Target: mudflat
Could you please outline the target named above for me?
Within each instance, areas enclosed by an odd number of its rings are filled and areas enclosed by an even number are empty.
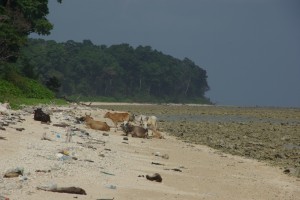
[[[177,105],[123,104],[91,103],[91,106],[77,105],[72,105],[61,107],[53,106],[47,106],[42,109],[50,111],[51,124],[44,124],[33,120],[32,108],[25,108],[0,117],[1,121],[6,123],[4,130],[0,129],[0,136],[4,138],[0,140],[0,196],[12,199],[158,199],[292,199],[297,199],[300,195],[300,181],[298,173],[299,166],[300,124],[300,110],[293,108],[247,108],[191,105]],[[87,113],[92,115],[95,119],[103,121],[113,126],[112,122],[103,117],[106,111],[127,111],[137,114],[154,115],[158,117],[158,129],[164,135],[165,139],[148,139],[124,137],[121,130],[105,132],[86,128],[85,123],[78,123],[77,119]],[[53,192],[45,190],[38,190],[39,187],[72,187],[81,188],[85,191],[86,195]],[[23,175],[13,178],[4,178],[5,173],[11,169],[21,169]],[[157,173],[161,176],[161,182],[146,179]],[[72,135],[71,140],[67,141],[67,135]]]

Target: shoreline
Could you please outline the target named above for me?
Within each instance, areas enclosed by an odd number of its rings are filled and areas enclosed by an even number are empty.
[[[51,124],[43,124],[34,120],[30,109],[14,112],[15,124],[9,124],[4,131],[0,129],[0,136],[6,137],[6,140],[0,140],[1,160],[0,195],[13,199],[72,199],[76,198],[83,199],[181,199],[195,200],[202,199],[218,199],[222,200],[237,199],[294,199],[300,195],[300,183],[297,178],[288,176],[277,167],[273,167],[263,162],[238,156],[227,154],[203,145],[186,143],[177,139],[166,130],[162,130],[166,139],[145,139],[128,137],[125,141],[121,131],[111,131],[105,136],[104,132],[86,129],[84,124],[75,124],[75,117],[83,116],[85,112],[90,113],[98,120],[104,120],[103,115],[108,110],[116,110],[112,108],[98,108],[83,106],[68,106],[44,107],[51,112]],[[57,193],[47,191],[37,190],[36,187],[56,184],[61,187],[68,186],[82,187],[88,195],[80,195]],[[24,167],[24,176],[8,179],[2,177],[9,168]],[[73,137],[70,143],[65,142],[68,129],[64,127],[52,126],[56,124],[64,124],[69,124],[72,128]],[[56,156],[61,150],[65,150],[78,160],[61,160]],[[163,179],[161,183],[147,180],[144,176],[159,173]],[[44,132],[52,141],[40,140]],[[168,160],[158,155],[168,154]],[[20,131],[15,130],[21,127],[26,130]],[[37,170],[45,170],[45,172],[37,172]],[[19,115],[23,120],[17,120]],[[158,128],[163,128],[161,123]]]

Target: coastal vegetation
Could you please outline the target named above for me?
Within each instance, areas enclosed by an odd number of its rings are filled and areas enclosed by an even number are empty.
[[[127,44],[122,44],[109,46],[103,45],[94,45],[89,39],[82,42],[77,42],[70,40],[66,42],[58,43],[54,41],[48,41],[41,39],[29,39],[28,45],[22,48],[21,55],[23,56],[18,61],[18,69],[22,72],[24,76],[38,77],[38,80],[51,89],[59,96],[79,96],[83,99],[109,99],[113,101],[154,102],[196,102],[209,103],[209,101],[205,96],[205,92],[209,90],[206,71],[199,67],[194,62],[187,58],[180,60],[153,49],[149,46],[139,46],[135,48]]]
[[[206,71],[187,58],[181,60],[165,54],[148,46],[141,46],[133,47],[128,44],[118,44],[109,46],[103,45],[95,45],[89,40],[77,42],[71,40],[60,43],[38,39],[27,39],[31,33],[37,33],[43,35],[48,35],[54,26],[45,18],[49,12],[48,7],[48,0],[0,0],[0,66],[1,92],[0,99],[30,98],[43,99],[51,99],[61,97],[72,101],[99,100],[133,102],[144,102],[211,103],[209,99],[204,96],[209,89]]]

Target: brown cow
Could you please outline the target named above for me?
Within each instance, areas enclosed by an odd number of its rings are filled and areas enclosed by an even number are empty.
[[[86,115],[85,118],[86,126],[92,129],[97,130],[106,131],[110,131],[110,127],[108,126],[106,122],[98,121],[94,120],[91,116],[91,115],[84,114]]]
[[[130,120],[130,116],[129,113],[115,113],[107,112],[104,116],[104,118],[108,118],[111,119],[114,124],[116,129],[115,132],[117,129],[118,122],[126,122],[124,121],[128,122]]]
[[[121,126],[123,130],[124,131],[126,136],[131,133],[132,137],[147,138],[148,136],[148,129],[146,129],[142,127],[133,125],[127,122],[127,123],[122,124]]]

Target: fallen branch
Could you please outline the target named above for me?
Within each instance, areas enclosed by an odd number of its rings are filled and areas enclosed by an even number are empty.
[[[150,164],[157,165],[165,165],[157,162],[153,162]]]
[[[42,187],[37,187],[38,190],[48,191],[62,193],[77,194],[86,195],[86,193],[84,189],[77,187],[55,187],[57,186],[53,187],[48,187],[40,186]]]
[[[53,126],[62,127],[64,128],[69,126],[71,125],[64,123],[60,123],[62,124],[53,124]]]

